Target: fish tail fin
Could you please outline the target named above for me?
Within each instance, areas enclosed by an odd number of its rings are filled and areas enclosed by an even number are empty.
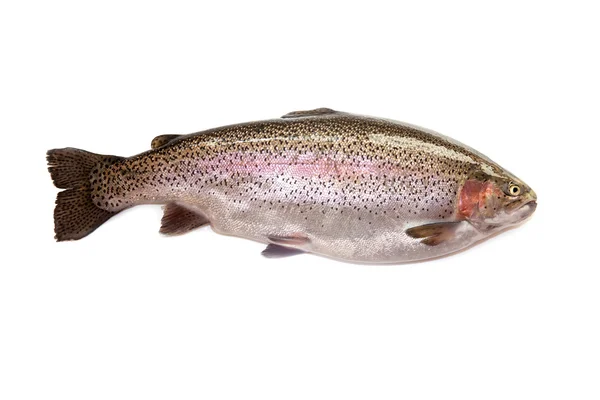
[[[111,164],[122,159],[121,157],[100,155],[73,148],[52,149],[47,152],[48,169],[54,184],[57,188],[66,189],[57,194],[56,205],[54,211],[55,237],[56,241],[75,240],[85,237],[118,212],[106,211],[96,206],[92,200],[92,190],[90,177],[94,169]]]

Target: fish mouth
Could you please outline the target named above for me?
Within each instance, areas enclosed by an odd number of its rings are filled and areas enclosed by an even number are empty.
[[[478,222],[470,221],[476,228],[483,232],[489,233],[497,230],[501,230],[513,227],[519,225],[529,219],[535,211],[537,207],[537,200],[530,200],[519,207],[515,207],[512,212],[507,213],[507,212],[502,213],[495,218]]]
[[[523,221],[529,218],[535,211],[537,207],[537,202],[536,200],[532,200],[526,203],[517,210],[516,213],[518,213],[519,221]]]

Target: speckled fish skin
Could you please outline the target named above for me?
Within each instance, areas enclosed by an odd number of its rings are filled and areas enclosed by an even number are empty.
[[[209,222],[215,232],[353,262],[380,263],[400,263],[435,258],[456,252],[528,218],[536,208],[536,194],[525,183],[483,155],[468,147],[434,132],[400,122],[322,109],[287,114],[284,118],[226,126],[189,135],[157,137],[153,142],[154,149],[129,158],[98,156],[88,173],[89,184],[81,177],[94,206],[106,213],[99,223],[91,222],[77,233],[68,231],[79,223],[57,204],[55,216],[57,240],[77,239],[86,235],[115,213],[138,204],[174,204]],[[60,182],[61,163],[68,149],[49,151],[48,159],[55,183]],[[57,212],[69,218],[75,222],[59,222]],[[64,182],[62,188],[77,187]]]

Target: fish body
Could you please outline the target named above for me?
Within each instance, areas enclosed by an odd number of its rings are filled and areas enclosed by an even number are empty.
[[[465,248],[499,231],[520,223],[532,214],[536,206],[536,195],[526,184],[477,151],[434,132],[400,122],[321,109],[286,114],[283,118],[226,126],[189,135],[165,135],[154,138],[151,150],[129,158],[98,155],[71,148],[48,151],[49,168],[56,185],[67,190],[59,193],[55,213],[56,240],[80,239],[120,210],[141,204],[166,204],[161,232],[168,234],[182,233],[209,223],[215,232],[241,237],[268,244],[265,254],[272,257],[308,252],[352,262],[397,263],[436,258]]]

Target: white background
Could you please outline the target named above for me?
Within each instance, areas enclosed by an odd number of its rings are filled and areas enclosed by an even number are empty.
[[[0,9],[0,132],[2,136],[2,245],[0,273],[0,399],[600,399],[600,281],[598,247],[599,24],[594,2],[455,2],[239,2],[4,1]],[[103,154],[132,155],[147,149],[154,135],[188,133],[226,124],[277,117],[290,111],[323,107],[402,120],[436,130],[475,147],[526,181],[539,195],[539,207],[533,218],[525,225],[460,254],[432,262],[391,266],[354,266],[308,255],[276,260],[261,258],[261,244],[215,234],[208,227],[174,239],[159,236],[160,206],[141,206],[119,214],[83,241],[54,243],[52,213],[56,192],[45,166],[46,149],[72,146]]]

